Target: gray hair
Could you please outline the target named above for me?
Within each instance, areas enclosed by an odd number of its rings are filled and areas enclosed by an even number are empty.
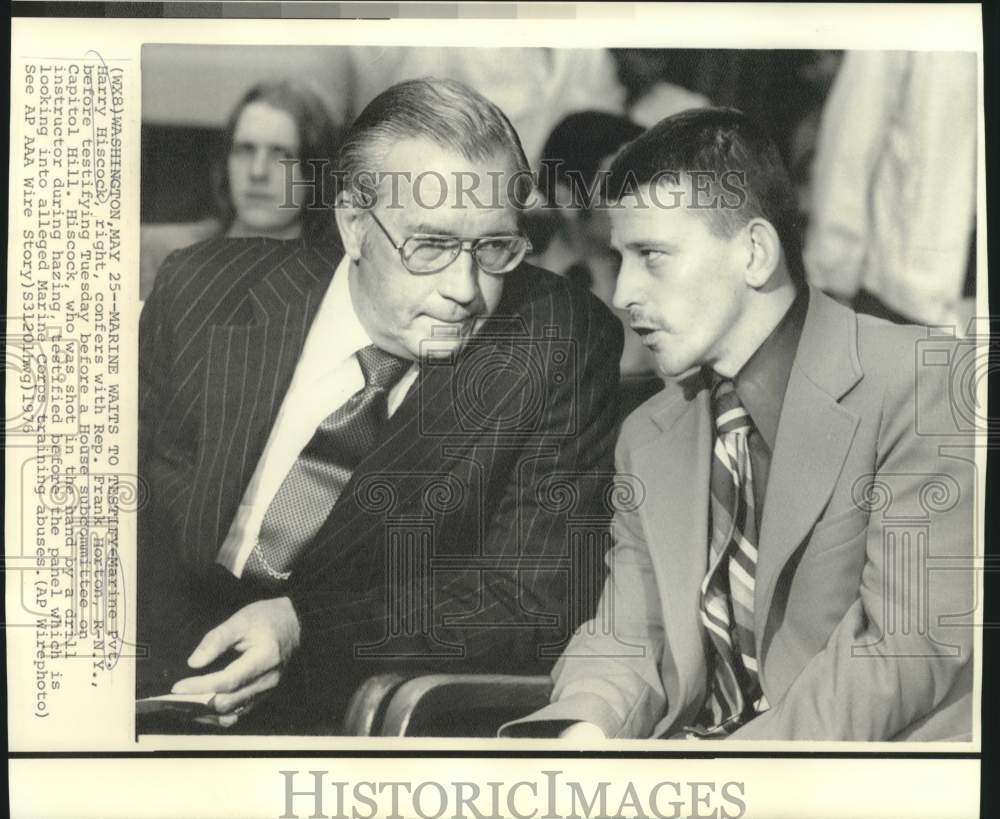
[[[351,124],[337,154],[337,171],[349,190],[356,189],[354,182],[363,174],[375,174],[394,143],[404,139],[425,138],[474,162],[491,160],[499,152],[508,154],[516,175],[530,181],[530,167],[515,129],[499,107],[466,85],[450,79],[422,78],[397,83],[375,97]]]

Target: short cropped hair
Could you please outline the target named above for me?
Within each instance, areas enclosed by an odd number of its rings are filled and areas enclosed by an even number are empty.
[[[349,127],[337,155],[336,170],[348,191],[360,174],[376,174],[382,165],[382,160],[394,144],[404,139],[425,138],[473,162],[489,161],[499,152],[508,155],[515,172],[529,187],[531,183],[530,167],[515,129],[500,108],[476,91],[453,79],[422,78],[397,83],[376,96],[364,109]]]
[[[262,103],[289,114],[295,124],[299,145],[298,159],[304,163],[314,163],[314,174],[317,179],[327,171],[337,149],[339,133],[327,112],[323,99],[306,85],[288,80],[260,83],[250,88],[231,112],[225,130],[224,154],[214,170],[212,182],[213,190],[223,224],[223,232],[227,231],[235,216],[229,189],[227,158],[232,148],[235,131],[242,112],[249,104]],[[302,237],[309,242],[322,243],[336,235],[332,211],[317,195],[315,205],[304,208],[302,215]]]
[[[617,201],[639,186],[664,177],[676,179],[682,175],[705,174],[708,180],[736,179],[743,195],[701,210],[715,235],[728,236],[754,218],[764,218],[774,226],[780,240],[791,278],[799,286],[805,281],[802,253],[801,227],[794,187],[774,141],[741,111],[731,108],[699,108],[685,111],[664,119],[625,147],[612,163],[605,192],[608,201]]]

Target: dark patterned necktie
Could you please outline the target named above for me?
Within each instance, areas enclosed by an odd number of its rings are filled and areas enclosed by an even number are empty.
[[[376,443],[379,430],[387,419],[387,394],[411,366],[412,362],[387,353],[372,344],[356,353],[366,384],[325,419],[300,454],[279,488],[264,517],[257,542],[246,563],[243,574],[264,586],[277,587],[290,576],[290,568],[300,553],[316,534],[331,511],[355,468]]]
[[[760,687],[754,639],[753,603],[757,557],[757,536],[751,463],[747,441],[753,421],[742,405],[731,381],[721,380],[714,386],[712,398],[716,435],[711,468],[711,541],[708,571],[701,586],[700,615],[714,650],[710,652],[710,675],[708,696],[695,728],[688,728],[689,735],[702,738],[725,737],[768,707]]]

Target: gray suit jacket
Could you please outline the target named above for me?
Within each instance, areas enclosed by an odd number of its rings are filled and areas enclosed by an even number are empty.
[[[776,440],[760,534],[755,593],[755,633],[763,688],[771,708],[735,733],[733,739],[774,740],[969,739],[972,719],[973,570],[975,473],[972,436],[959,430],[964,414],[949,377],[971,348],[951,339],[930,338],[925,328],[898,326],[854,313],[814,290],[789,381]],[[707,567],[709,468],[713,434],[707,385],[697,376],[669,386],[627,418],[617,449],[617,470],[631,479],[635,490],[616,512],[610,570],[597,616],[579,629],[555,668],[553,703],[524,720],[504,727],[503,735],[552,734],[551,720],[586,720],[600,725],[608,736],[636,738],[667,735],[692,722],[704,699],[707,683],[705,637],[699,618],[699,587]]]

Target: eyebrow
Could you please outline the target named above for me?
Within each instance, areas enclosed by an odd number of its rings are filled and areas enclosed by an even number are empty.
[[[673,243],[662,241],[644,241],[640,240],[630,242],[625,245],[623,249],[635,250],[642,249],[656,249],[671,252],[677,250],[678,246]]]
[[[421,222],[415,225],[410,229],[412,233],[417,233],[446,236],[453,236],[454,234],[448,231],[446,231],[436,226]]]
[[[237,146],[250,146],[252,147],[260,145],[268,149],[274,150],[274,149],[287,151],[293,153],[292,146],[286,143],[259,143],[250,138],[244,139],[234,139],[232,143],[234,147]]]
[[[426,234],[458,238],[459,236],[451,231],[440,229],[442,228],[422,222],[412,227],[411,233],[416,234]],[[476,237],[468,237],[471,238],[485,238],[518,235],[516,229],[512,229],[505,231],[493,231],[481,234]]]

